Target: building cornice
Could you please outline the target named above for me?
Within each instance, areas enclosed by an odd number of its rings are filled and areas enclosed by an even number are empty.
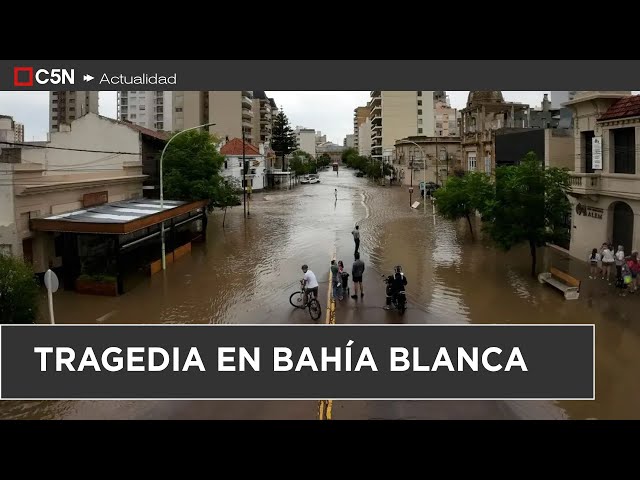
[[[129,176],[79,180],[73,181],[44,183],[40,185],[27,186],[16,195],[19,196],[26,196],[54,192],[99,187],[109,185],[113,185],[133,183],[140,183],[147,179],[149,175],[131,175]]]

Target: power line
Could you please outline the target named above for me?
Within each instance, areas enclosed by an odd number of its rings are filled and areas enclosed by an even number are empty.
[[[56,150],[73,151],[85,152],[94,153],[105,153],[119,155],[134,155],[139,156],[142,154],[139,152],[124,152],[112,151],[100,150],[80,149],[50,146],[46,145],[38,145],[22,143],[0,141],[0,144],[14,146],[35,148]]]

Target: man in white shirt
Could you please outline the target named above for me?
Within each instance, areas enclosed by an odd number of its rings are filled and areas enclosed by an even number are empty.
[[[316,277],[314,273],[310,270],[306,264],[301,267],[304,274],[302,281],[304,292],[304,298],[305,306],[308,302],[308,294],[312,293],[314,298],[318,299],[318,289],[319,285]]]

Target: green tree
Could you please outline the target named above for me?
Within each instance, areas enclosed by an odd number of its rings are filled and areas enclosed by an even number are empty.
[[[352,147],[348,147],[350,148],[345,149],[342,154],[342,160],[343,164],[349,165],[352,161],[358,157],[358,150]]]
[[[488,176],[480,172],[470,172],[465,175],[460,177],[456,176],[451,177],[446,183],[444,187],[435,191],[433,195],[436,200],[436,205],[439,213],[444,217],[451,220],[466,219],[473,239],[474,235],[471,218],[477,212],[482,213],[486,211],[487,207],[493,199],[493,187]]]
[[[35,279],[33,270],[30,266],[20,259],[7,255],[0,254],[0,324],[18,324],[33,323],[36,319],[38,311],[38,302],[39,288]]]
[[[221,189],[222,178],[220,171],[224,162],[224,157],[218,152],[217,147],[219,140],[205,131],[193,130],[174,137],[164,154],[164,187],[165,197],[173,199],[190,201],[199,200],[209,200],[208,210],[212,209],[218,200],[217,196]]]
[[[496,168],[496,183],[495,198],[488,207],[485,227],[496,244],[506,251],[518,244],[525,242],[529,245],[531,257],[531,274],[535,277],[537,260],[536,249],[550,242],[565,241],[570,234],[564,226],[564,219],[570,212],[570,205],[567,194],[570,188],[568,170],[557,168],[545,168],[533,152],[529,152],[519,165]]]
[[[271,147],[277,155],[279,155],[282,159],[282,169],[283,171],[287,170],[284,157],[297,149],[297,142],[295,133],[289,124],[289,121],[283,111],[279,111],[273,122],[272,130]]]
[[[328,166],[332,163],[331,158],[331,156],[327,153],[322,153],[317,159],[318,167],[324,167]]]
[[[222,179],[219,183],[216,190],[214,206],[224,211],[222,226],[224,229],[226,218],[227,208],[239,205],[241,205],[241,201],[238,193],[241,191],[240,181],[233,177],[232,177]]]

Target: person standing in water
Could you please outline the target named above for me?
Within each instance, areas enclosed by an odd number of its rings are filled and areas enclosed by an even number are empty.
[[[354,240],[355,245],[355,249],[354,253],[357,254],[359,253],[360,237],[359,225],[356,225],[354,231],[353,229],[352,233]]]

